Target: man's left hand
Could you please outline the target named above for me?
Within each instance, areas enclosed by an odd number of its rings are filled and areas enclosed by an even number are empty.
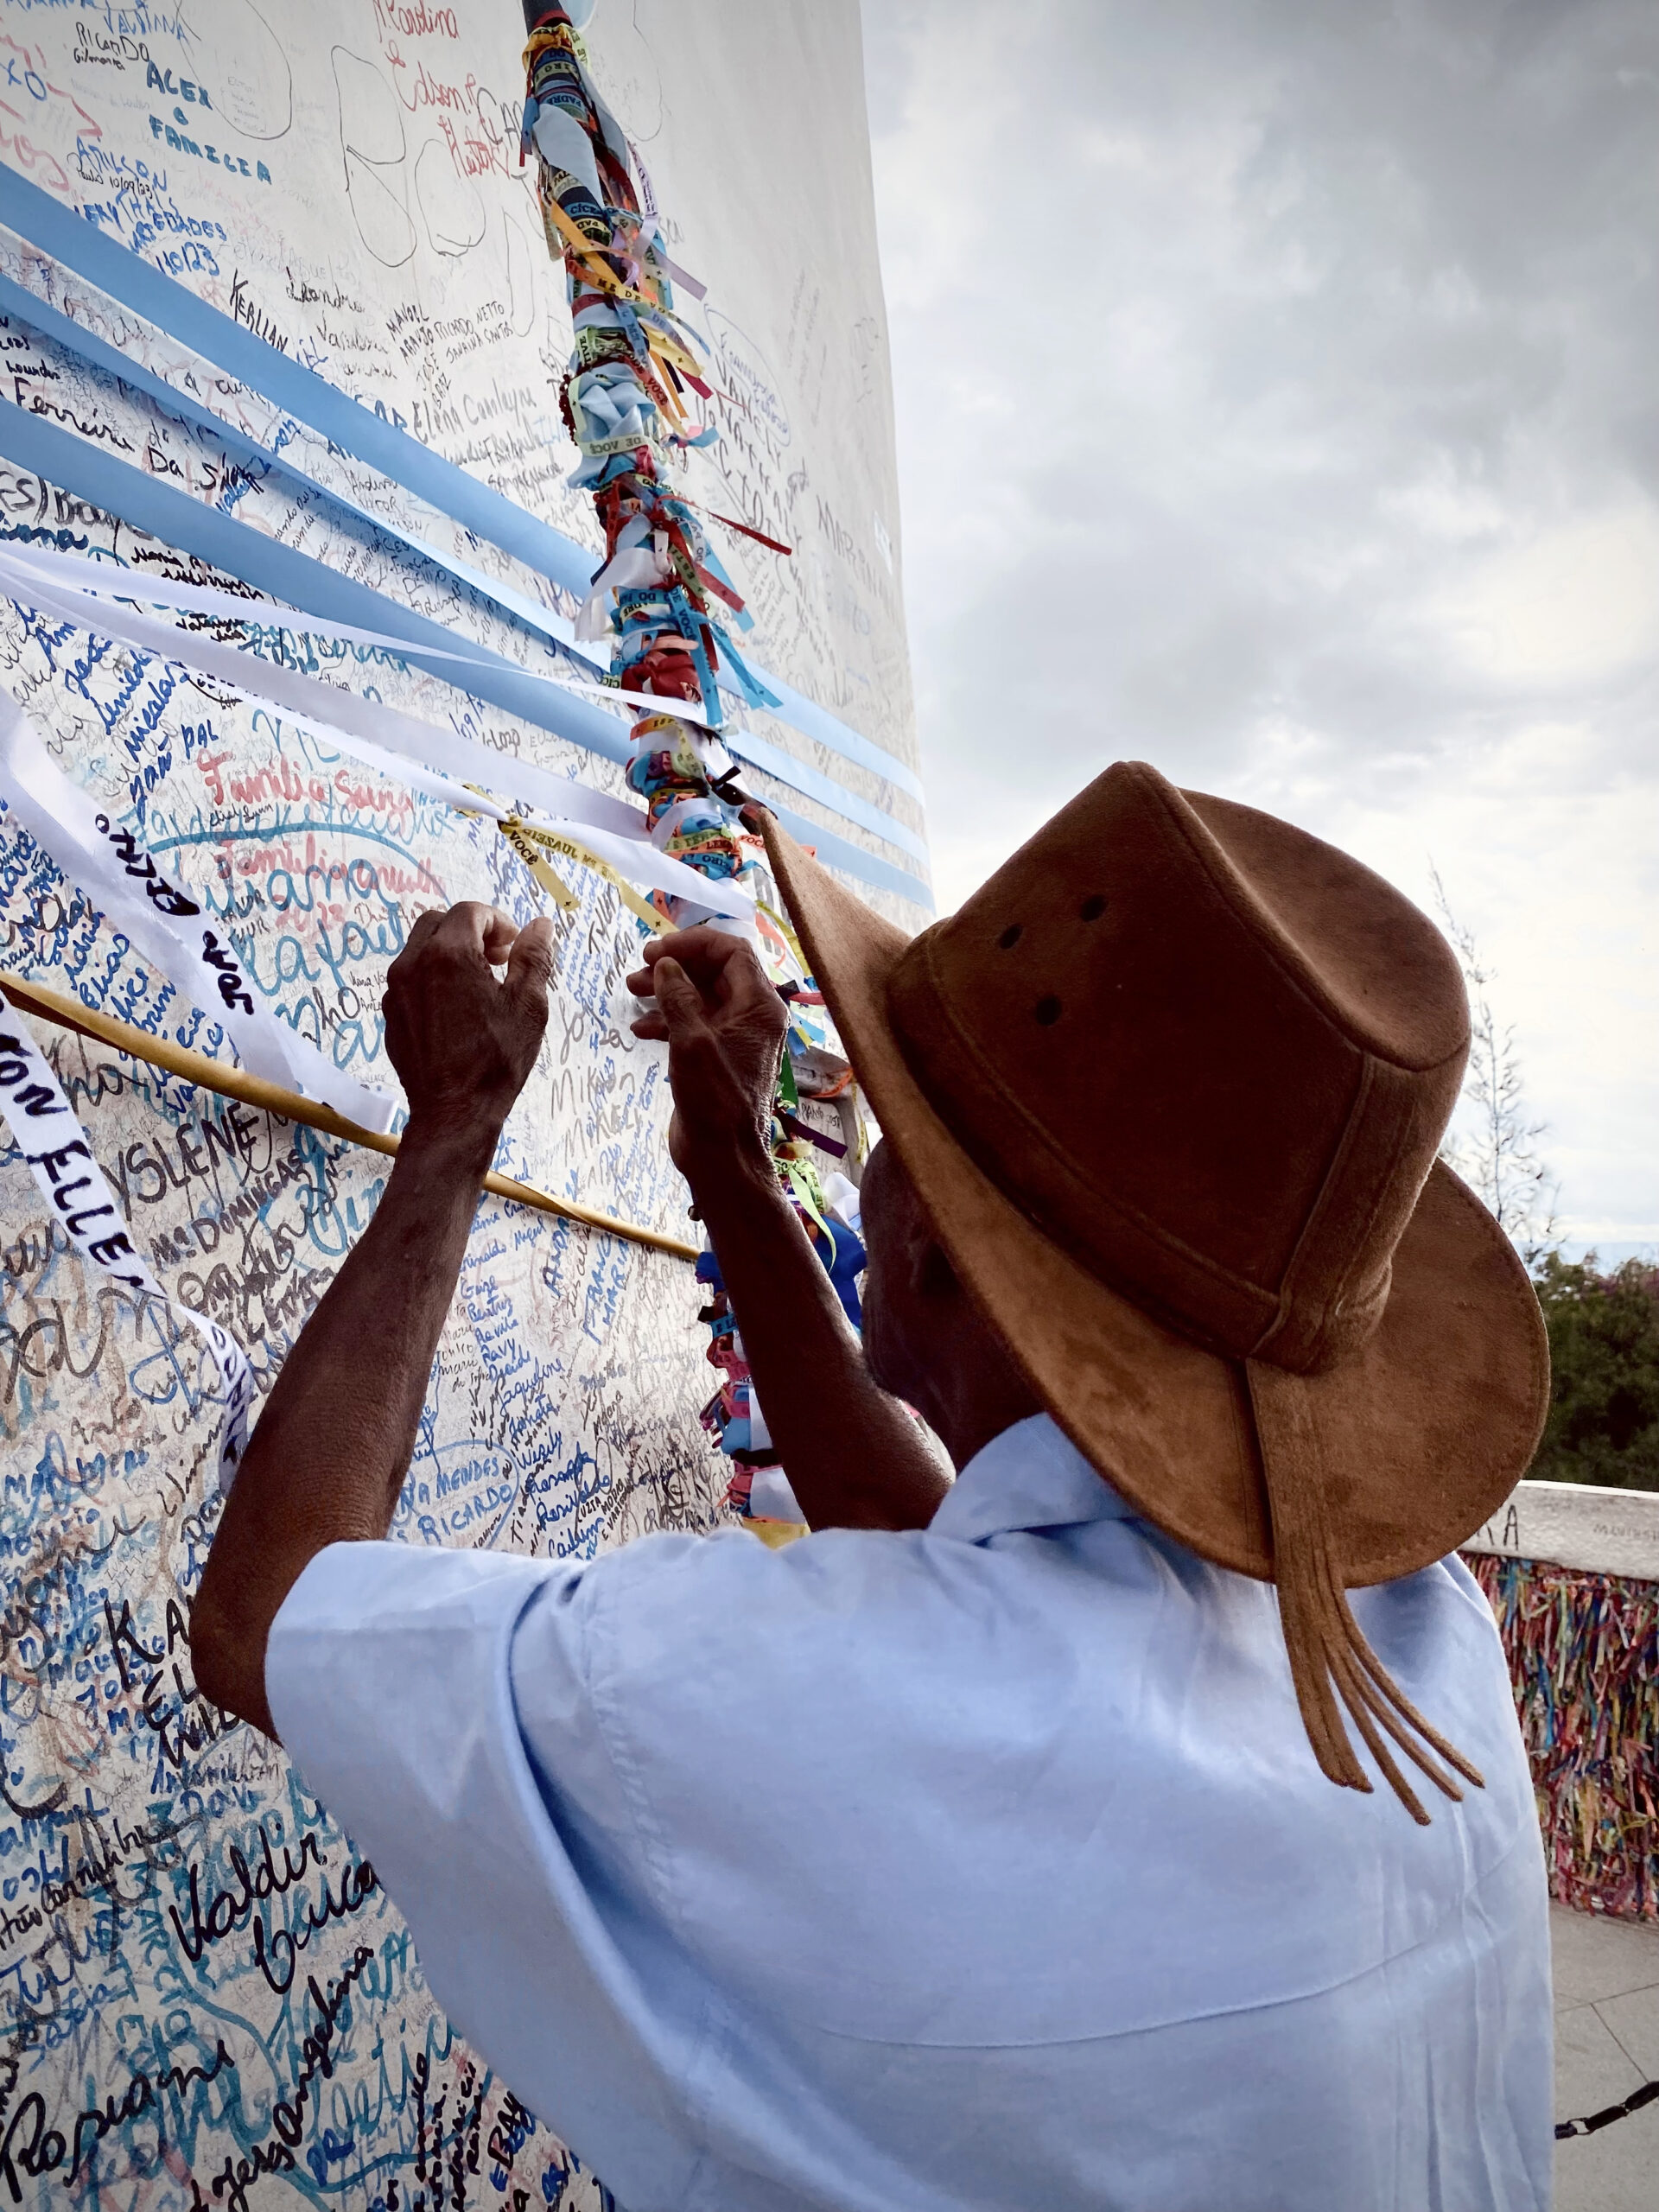
[[[270,1623],[308,1562],[331,1542],[379,1539],[387,1532],[415,1442],[428,1379],[481,1189],[505,1119],[534,1065],[546,1024],[552,957],[551,924],[540,918],[520,931],[505,914],[480,903],[420,915],[389,973],[384,1001],[388,1052],[409,1096],[410,1123],[369,1226],[348,1255],[278,1373],[222,1514],[193,1610],[191,1640],[198,1686],[209,1700],[275,1733],[264,1682]]]
[[[480,903],[463,902],[446,911],[422,913],[389,972],[383,1002],[387,1051],[408,1095],[410,1138],[455,1140],[493,1154],[499,1132],[535,1062],[545,1027],[553,958],[552,924],[540,918],[520,931],[502,912]],[[505,963],[504,981],[492,971]]]

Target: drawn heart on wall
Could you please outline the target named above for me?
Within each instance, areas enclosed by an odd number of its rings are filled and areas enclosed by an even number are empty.
[[[243,137],[262,142],[279,138],[289,131],[292,119],[292,72],[280,41],[252,0],[213,0],[215,96],[220,111]]]
[[[385,267],[397,267],[413,254],[418,238],[407,206],[407,185],[404,173],[407,146],[401,110],[392,88],[374,64],[338,45],[331,54],[338,99],[340,142],[348,196],[359,235],[370,253]]]
[[[452,155],[442,139],[433,136],[423,143],[415,166],[415,194],[434,251],[452,257],[466,253],[483,239],[486,225],[486,205],[475,185],[457,173]]]

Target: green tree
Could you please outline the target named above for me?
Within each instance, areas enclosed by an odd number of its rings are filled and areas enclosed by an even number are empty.
[[[1536,1147],[1546,1125],[1529,1117],[1513,1027],[1499,1020],[1489,993],[1493,972],[1483,964],[1473,936],[1453,914],[1439,874],[1431,869],[1441,918],[1463,973],[1471,1003],[1471,1050],[1459,1112],[1441,1156],[1471,1185],[1516,1248],[1532,1276],[1548,1329],[1552,1366],[1551,1402],[1545,1431],[1529,1478],[1659,1491],[1659,1267],[1633,1260],[1603,1274],[1592,1251],[1576,1262],[1562,1257],[1548,1169]]]
[[[1549,1338],[1553,1374],[1550,1410],[1541,1448],[1529,1474],[1531,1478],[1659,1491],[1659,1267],[1631,1259],[1605,1274],[1598,1270],[1594,1252],[1574,1262],[1551,1250],[1537,1262],[1534,1278]]]

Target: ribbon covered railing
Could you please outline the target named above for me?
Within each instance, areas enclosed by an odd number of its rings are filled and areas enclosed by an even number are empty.
[[[1523,1738],[1530,1758],[1552,1897],[1580,1910],[1659,1923],[1659,1581],[1555,1565],[1552,1560],[1480,1555],[1470,1561],[1497,1619],[1509,1658]]]

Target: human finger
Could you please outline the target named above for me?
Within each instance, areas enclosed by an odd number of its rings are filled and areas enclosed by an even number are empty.
[[[684,933],[686,957],[679,961],[700,992],[706,1012],[712,1015],[753,1017],[757,1015],[782,1029],[786,1020],[780,1001],[753,945],[745,938],[707,928]]]
[[[666,955],[686,964],[704,950],[712,950],[735,941],[727,933],[716,930],[706,922],[652,938],[644,946],[641,956],[648,966]]]
[[[728,939],[734,949],[720,969],[718,981],[723,1004],[736,1011],[766,1001],[781,1008],[783,1003],[769,978],[753,946],[743,939]]]
[[[704,1007],[701,993],[683,966],[672,957],[657,961],[652,969],[656,1000],[669,1041],[682,1040],[694,1029],[703,1027]]]
[[[632,1035],[645,1041],[666,1041],[669,1035],[666,1020],[659,1011],[653,1010],[643,1013],[630,1021],[630,1028]]]
[[[717,988],[721,976],[744,940],[702,925],[659,938],[644,948],[642,957],[652,970],[665,957],[677,962],[706,997]]]
[[[404,945],[388,969],[388,983],[397,977],[399,969],[410,963],[440,925],[447,910],[441,908],[429,908],[418,914],[411,926]]]
[[[517,925],[499,909],[482,901],[457,901],[441,919],[439,932],[447,944],[458,950],[469,950],[494,965],[505,961],[517,931]]]
[[[489,918],[485,926],[482,949],[486,958],[493,967],[508,964],[512,948],[521,934],[518,925],[499,909],[492,907],[488,911]]]
[[[516,931],[506,955],[507,971],[505,986],[509,995],[524,1004],[543,1021],[546,1016],[548,993],[555,967],[554,931],[550,918],[538,916],[522,930]]]

